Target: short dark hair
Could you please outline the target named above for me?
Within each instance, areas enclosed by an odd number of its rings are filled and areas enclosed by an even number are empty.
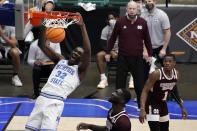
[[[135,2],[141,1],[144,2],[144,0],[132,0]]]
[[[124,100],[124,104],[128,103],[131,98],[131,96],[130,92],[126,89],[121,89],[123,93]]]
[[[114,11],[111,11],[107,13],[107,18],[109,15],[113,15],[115,18],[119,17],[118,13]]]
[[[169,54],[171,53],[167,54],[166,54],[163,59],[163,60],[167,57],[172,57],[175,62],[176,60],[176,58],[174,54]]]

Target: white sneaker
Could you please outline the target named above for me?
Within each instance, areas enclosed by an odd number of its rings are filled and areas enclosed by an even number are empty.
[[[102,89],[106,87],[107,85],[108,87],[108,83],[107,80],[101,80],[97,86],[97,88]]]
[[[21,81],[18,76],[19,75],[16,75],[12,77],[12,83],[14,86],[21,87],[23,85]]]
[[[129,89],[133,89],[134,87],[134,85],[133,80],[131,81],[129,81]]]

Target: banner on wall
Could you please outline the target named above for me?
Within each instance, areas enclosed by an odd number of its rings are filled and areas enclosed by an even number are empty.
[[[178,32],[177,33],[176,35],[184,41],[197,52],[197,19],[196,17],[193,21],[188,24]]]

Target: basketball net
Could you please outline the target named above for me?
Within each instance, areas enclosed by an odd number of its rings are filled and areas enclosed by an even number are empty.
[[[77,23],[78,21],[79,20],[75,19],[69,21],[69,19],[65,18],[59,19],[61,18],[57,19],[44,19],[44,20],[42,24],[46,26],[44,27],[51,28],[66,28],[71,25]]]
[[[31,13],[30,11],[30,21],[33,26],[37,26],[42,23],[45,27],[50,28],[66,28],[71,25],[76,23],[79,22],[80,18],[78,14],[69,12],[53,11],[47,13],[47,12],[36,11],[32,11]],[[43,23],[42,21],[43,19]]]

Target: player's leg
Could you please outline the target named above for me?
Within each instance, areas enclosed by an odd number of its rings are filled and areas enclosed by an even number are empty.
[[[106,63],[105,58],[106,52],[105,51],[101,51],[97,53],[96,57],[98,70],[100,74],[100,81],[98,85],[96,86],[99,88],[106,88],[104,87],[108,86],[107,76],[105,74]]]
[[[167,122],[160,122],[160,131],[169,131],[169,121],[165,121]]]
[[[16,47],[14,48],[7,48],[6,51],[6,58],[7,56],[10,60],[11,59],[13,67],[13,71],[12,84],[16,86],[22,86],[22,83],[19,77],[18,76],[19,71],[20,67],[20,50]]]
[[[160,125],[159,121],[148,121],[149,126],[150,130],[151,131],[160,131]]]
[[[159,118],[160,122],[160,131],[169,131],[169,122],[170,118],[168,112],[167,104],[168,103],[164,102],[160,104],[160,120]]]
[[[48,99],[48,106],[46,107],[45,108],[44,114],[41,127],[41,130],[57,130],[58,125],[60,120],[61,115],[63,111],[64,106],[64,102],[59,100],[53,99],[51,99],[45,98]]]
[[[148,105],[146,105],[147,119],[149,125],[150,131],[160,131],[160,126],[159,119],[160,115],[159,117],[159,111],[158,106],[157,106],[153,104],[152,105],[150,104]]]
[[[43,117],[43,112],[42,112],[44,108],[46,103],[44,101],[43,97],[41,96],[39,97],[38,97],[35,103],[35,105],[31,113],[25,126],[25,130],[28,131],[40,130],[41,125]]]

